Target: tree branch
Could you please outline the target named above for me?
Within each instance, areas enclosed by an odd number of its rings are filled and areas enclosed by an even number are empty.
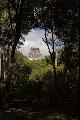
[[[43,40],[46,44],[48,48],[50,54],[51,56],[50,46],[49,48],[48,40],[46,36],[46,28],[45,30],[45,36],[46,42],[43,38]]]

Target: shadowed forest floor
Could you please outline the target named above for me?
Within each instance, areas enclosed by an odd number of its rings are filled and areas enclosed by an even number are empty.
[[[21,109],[17,109],[13,108],[14,109],[10,109],[4,112],[0,112],[0,120],[78,120],[78,117],[74,116],[76,115],[66,114],[68,115],[58,112],[52,112],[51,110],[47,110],[43,111],[45,110],[39,111],[25,110]]]

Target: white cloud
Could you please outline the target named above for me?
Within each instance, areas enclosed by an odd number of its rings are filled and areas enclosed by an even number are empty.
[[[37,30],[33,30],[27,35],[23,35],[25,39],[24,45],[20,47],[22,48],[18,49],[25,55],[27,56],[29,53],[31,47],[39,48],[41,52],[41,54],[45,55],[49,55],[48,49],[46,45],[43,41],[42,39],[44,36],[44,31],[39,29]]]

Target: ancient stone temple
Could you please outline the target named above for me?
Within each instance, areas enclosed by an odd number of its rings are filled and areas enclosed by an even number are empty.
[[[30,50],[29,54],[29,58],[30,60],[34,60],[41,59],[42,55],[40,52],[40,49],[39,48],[35,48],[31,47]]]

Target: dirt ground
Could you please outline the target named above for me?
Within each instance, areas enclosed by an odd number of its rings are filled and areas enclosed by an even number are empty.
[[[18,109],[12,108],[14,109],[10,109],[4,112],[0,112],[0,120],[79,120],[78,117],[77,117],[73,115],[67,115],[62,113],[54,112],[47,110],[49,111],[44,110],[46,111],[36,111],[26,110]]]

